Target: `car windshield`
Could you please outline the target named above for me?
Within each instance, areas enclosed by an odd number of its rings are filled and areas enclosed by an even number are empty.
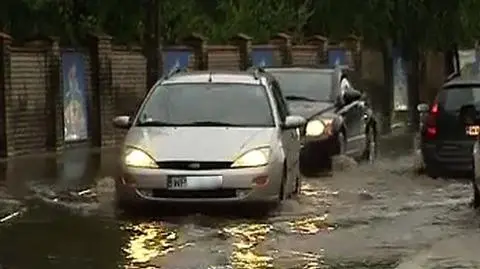
[[[327,73],[315,71],[307,71],[303,72],[297,71],[281,70],[283,71],[270,71],[278,81],[283,93],[287,100],[319,101],[328,101],[332,100],[332,73]]]
[[[142,126],[227,126],[250,127],[274,127],[274,121],[268,96],[264,87],[259,85],[233,84],[202,84],[181,84],[161,85],[156,88],[148,99],[140,112],[137,125]]]
[[[442,105],[442,109],[445,111],[455,112],[459,112],[462,106],[467,105],[475,105],[479,110],[480,106],[480,87],[473,87],[468,87],[450,88],[443,91],[440,97]]]

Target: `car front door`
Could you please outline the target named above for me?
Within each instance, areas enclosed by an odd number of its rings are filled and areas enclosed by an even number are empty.
[[[340,108],[338,112],[344,119],[346,130],[346,153],[349,155],[353,155],[358,156],[362,154],[365,147],[366,136],[365,131],[365,114],[367,109],[366,104],[364,100],[358,100],[351,102],[344,102],[342,107]]]
[[[300,144],[299,131],[295,129],[289,129],[285,130],[281,130],[282,142],[286,156],[287,179],[291,185],[287,187],[292,188],[295,181],[292,177],[296,172],[294,170],[299,159]],[[278,111],[280,115],[282,122],[284,122],[286,118],[290,113],[288,106],[282,94],[278,84],[275,80],[272,84],[272,91],[277,104]],[[287,190],[292,192],[292,189]]]

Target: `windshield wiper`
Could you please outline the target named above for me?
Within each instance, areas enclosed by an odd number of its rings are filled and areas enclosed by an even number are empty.
[[[194,121],[196,122],[192,122],[183,124],[183,126],[241,126],[241,125],[229,123],[228,122],[212,121]]]
[[[179,126],[179,124],[172,123],[168,122],[160,121],[151,120],[147,121],[139,121],[137,124],[137,126],[152,126],[156,127],[167,126]]]
[[[138,122],[137,126],[148,126],[159,127],[166,126],[170,127],[179,126],[179,127],[184,126],[227,126],[231,127],[232,126],[241,126],[241,125],[229,123],[228,122],[212,121],[198,121],[186,123],[174,123],[161,121],[149,120],[151,121]]]
[[[317,102],[319,100],[316,100],[316,99],[303,96],[293,95],[288,95],[285,98],[286,100],[299,101]]]

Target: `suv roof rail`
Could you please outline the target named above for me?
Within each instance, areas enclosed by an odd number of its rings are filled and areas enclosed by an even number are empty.
[[[255,79],[258,79],[259,77],[259,73],[266,73],[265,69],[262,67],[254,66],[250,66],[247,70],[247,71],[252,73]]]
[[[183,67],[177,67],[179,66],[172,68],[164,77],[164,79],[167,79],[171,77],[176,74],[184,72],[187,72],[188,70],[187,68]]]

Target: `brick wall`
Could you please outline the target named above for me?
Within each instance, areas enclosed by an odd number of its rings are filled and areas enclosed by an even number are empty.
[[[20,46],[12,46],[12,38],[0,32],[0,156],[7,156],[48,151],[59,151],[74,144],[64,141],[63,94],[62,69],[60,65],[62,52],[54,38],[49,38]],[[326,38],[321,36],[314,36],[308,40],[306,44],[294,44],[288,35],[280,34],[273,36],[270,44],[253,44],[250,37],[240,34],[233,38],[228,45],[209,45],[206,38],[196,34],[185,39],[183,45],[164,47],[161,56],[163,60],[163,73],[173,66],[179,64],[190,69],[202,70],[211,69],[243,70],[252,64],[267,61],[266,65],[276,66],[283,65],[314,65],[328,63],[328,52],[333,49],[347,51],[347,62],[353,69],[353,75],[360,80],[374,81],[378,84],[383,83],[382,60],[378,52],[361,48],[359,39],[349,37],[340,43],[330,44]],[[85,84],[88,119],[88,139],[79,144],[93,147],[117,145],[123,138],[125,132],[114,129],[111,120],[117,115],[133,115],[147,91],[147,75],[161,73],[148,70],[148,63],[147,54],[139,47],[113,46],[111,37],[104,35],[97,35],[90,38],[87,48],[68,49],[82,53],[85,70]]]
[[[33,48],[17,48],[13,47],[11,53],[11,90],[5,95],[6,105],[7,147],[8,151],[15,155],[36,152],[44,152],[47,148],[47,117],[46,113],[47,97],[47,55],[45,49]]]
[[[240,70],[240,52],[237,46],[228,45],[224,46],[208,46],[208,68],[212,70]]]

